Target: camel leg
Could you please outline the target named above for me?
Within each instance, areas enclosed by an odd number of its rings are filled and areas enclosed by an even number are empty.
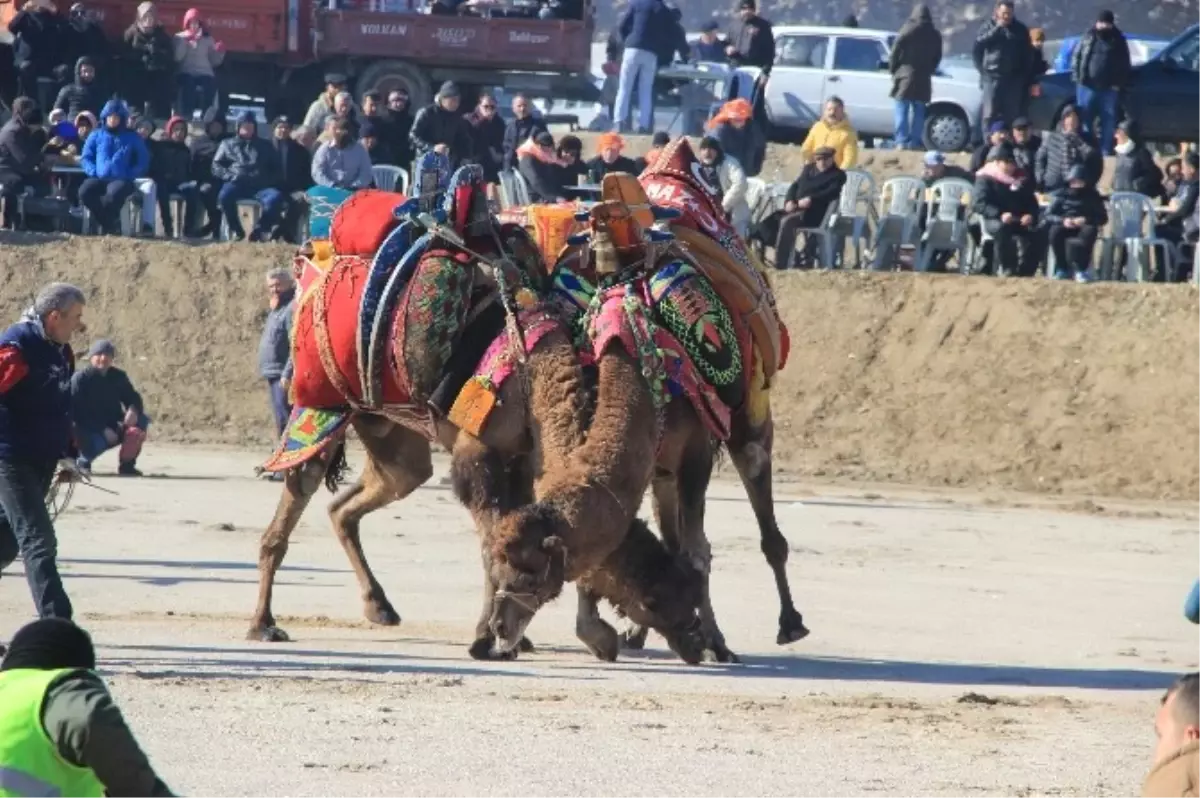
[[[577,637],[582,641],[592,654],[602,661],[611,662],[616,661],[621,646],[619,637],[615,629],[600,617],[598,606],[598,596],[581,586],[577,586],[578,601],[577,606],[576,631]]]
[[[277,626],[271,608],[274,580],[287,552],[289,539],[309,502],[320,486],[329,464],[328,456],[314,459],[286,472],[281,496],[274,516],[261,537],[258,566],[259,580],[259,591],[256,609],[245,639],[264,642],[286,642],[289,638],[286,632]]]
[[[732,434],[727,446],[746,491],[760,529],[762,551],[774,575],[780,602],[779,630],[776,643],[782,646],[802,639],[810,633],[794,605],[786,569],[789,553],[789,545],[779,528],[774,512],[772,478],[773,421],[769,420],[757,429],[753,428],[742,413],[734,417]]]
[[[368,514],[408,495],[432,476],[431,448],[427,440],[415,432],[380,418],[361,418],[354,425],[369,456],[362,475],[350,489],[340,494],[330,506],[329,513],[335,533],[347,556],[357,579],[364,605],[364,616],[373,623],[383,625],[399,625],[400,617],[389,602],[382,587],[367,564],[360,537],[360,521]]]
[[[657,525],[667,550],[673,554],[679,554],[680,538],[680,528],[679,501],[676,475],[668,468],[656,466],[651,484],[653,507]],[[621,638],[622,649],[631,650],[643,650],[650,629],[627,619]]]

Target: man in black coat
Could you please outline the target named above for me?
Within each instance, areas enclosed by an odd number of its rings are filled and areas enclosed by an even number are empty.
[[[509,120],[504,130],[502,146],[503,152],[503,168],[507,170],[517,169],[517,158],[516,151],[524,142],[540,132],[547,130],[545,123],[533,115],[533,107],[527,96],[523,94],[519,94],[514,97],[512,104],[513,118]]]
[[[1118,127],[1115,134],[1116,145],[1115,150],[1117,154],[1112,186],[1113,192],[1136,192],[1155,199],[1164,198],[1166,193],[1163,184],[1163,174],[1155,162],[1153,156],[1139,138],[1137,127],[1132,120],[1124,120]]]
[[[484,172],[486,183],[499,183],[499,171],[504,167],[504,160],[507,129],[503,119],[499,116],[497,102],[494,96],[485,92],[480,98],[475,110],[466,116],[466,120],[471,129],[474,153]]]
[[[894,100],[895,115],[894,136],[897,147],[901,149],[922,149],[925,112],[932,95],[932,78],[942,59],[942,35],[933,25],[931,12],[926,4],[920,3],[915,6],[909,19],[901,28],[889,56],[889,70],[893,79],[891,95]]]
[[[54,104],[54,109],[66,112],[68,119],[74,119],[84,110],[98,115],[106,98],[96,83],[96,65],[89,56],[81,56],[75,63],[75,80],[61,89]]]
[[[1005,142],[993,148],[985,165],[977,172],[972,209],[982,220],[983,226],[994,241],[993,265],[999,265],[996,271],[1030,278],[1036,271],[1041,252],[1038,224],[1039,207],[1033,181],[1019,172],[1011,145]]]
[[[463,163],[474,159],[473,143],[469,126],[459,112],[461,94],[457,84],[447,80],[440,88],[432,104],[421,109],[416,115],[409,135],[414,157],[418,158],[427,152],[432,151],[449,157],[452,167],[456,168]]]
[[[388,136],[386,145],[394,164],[406,170],[410,167],[412,160],[412,148],[410,133],[413,123],[413,115],[410,105],[410,96],[405,89],[396,89],[388,94],[386,111],[381,114],[387,121],[386,135]]]
[[[1097,184],[1103,172],[1103,159],[1099,151],[1083,133],[1077,109],[1069,104],[1062,112],[1059,128],[1049,133],[1037,154],[1035,164],[1036,183],[1041,192],[1052,193],[1066,186],[1068,174],[1075,165],[1085,166],[1091,185]]]
[[[1029,120],[1025,117],[1019,117],[1012,124],[1012,143],[1016,160],[1018,167],[1027,174],[1034,174],[1037,154],[1043,143],[1042,137],[1033,132]]]
[[[395,137],[391,117],[379,92],[372,90],[363,94],[361,104],[359,139],[369,151],[372,165],[399,165],[391,147]],[[373,133],[373,144],[368,147],[364,139],[368,138],[365,132],[369,128]]]
[[[564,173],[556,155],[553,137],[549,132],[543,130],[536,133],[532,140],[525,143],[518,150],[518,170],[529,186],[532,203],[554,203],[566,200],[566,193],[562,181]]]
[[[279,189],[284,195],[285,209],[275,230],[271,231],[271,237],[275,239],[282,238],[290,243],[297,244],[303,239],[299,226],[307,207],[306,191],[314,184],[311,175],[311,155],[307,149],[293,139],[291,123],[285,115],[273,120],[271,144],[276,153],[276,159],[279,165],[280,180]],[[366,130],[370,122],[365,121],[362,128]]]
[[[191,176],[196,182],[201,206],[206,210],[207,216],[206,223],[200,228],[194,219],[187,224],[185,229],[195,230],[195,237],[202,238],[208,236],[219,238],[220,228],[220,214],[217,197],[222,182],[212,174],[212,163],[218,146],[228,136],[223,118],[217,117],[207,123],[205,132],[187,143],[192,156],[191,167]]]
[[[1055,258],[1054,279],[1061,280],[1070,279],[1072,271],[1077,282],[1092,282],[1090,264],[1099,231],[1109,221],[1103,198],[1089,181],[1084,166],[1076,166],[1069,172],[1067,187],[1055,194],[1045,216],[1049,226],[1049,244]]]
[[[731,30],[726,55],[735,65],[756,67],[769,74],[774,62],[776,47],[772,24],[756,13],[757,5],[755,0],[739,0],[737,11],[738,21]]]
[[[150,139],[146,142],[150,152],[150,164],[149,177],[154,180],[156,187],[155,193],[165,235],[168,239],[174,236],[175,223],[187,227],[188,207],[195,204],[199,199],[197,186],[191,175],[192,165],[191,151],[186,143],[188,129],[186,120],[179,116],[170,118],[165,126],[164,137],[158,140]],[[170,199],[173,194],[184,196],[185,218],[174,221]],[[194,231],[186,231],[190,237]]]
[[[65,20],[58,14],[50,0],[27,0],[19,12],[14,15],[8,25],[8,29],[13,38],[13,52],[18,74],[18,93],[36,100],[39,108],[48,108],[51,104],[58,73],[69,63]],[[38,78],[44,79],[39,86]]]
[[[67,63],[76,62],[79,58],[88,57],[99,72],[109,64],[111,46],[107,36],[94,15],[82,2],[76,2],[70,8],[66,33],[69,38],[69,52],[72,60]]]
[[[161,118],[169,113],[175,91],[174,72],[175,68],[174,43],[171,36],[160,23],[154,3],[148,1],[138,4],[136,21],[125,31],[124,40],[127,57],[138,66],[124,70],[125,89],[131,98],[131,108],[139,113],[144,111],[153,118]]]
[[[1113,155],[1115,129],[1121,95],[1128,86],[1132,77],[1131,57],[1127,41],[1120,29],[1116,27],[1113,11],[1103,9],[1094,25],[1083,36],[1075,49],[1072,60],[1072,76],[1076,86],[1076,101],[1082,113],[1083,128],[1095,138],[1099,135],[1099,145],[1105,155]],[[1100,122],[1098,129],[1095,123],[1098,118]]]
[[[49,169],[45,163],[42,150],[46,142],[46,135],[40,125],[41,116],[33,100],[27,97],[19,97],[14,101],[12,118],[0,130],[0,196],[4,203],[4,226],[11,229],[16,223],[17,197],[24,193],[45,194],[49,186]]]
[[[814,151],[813,161],[805,166],[786,194],[784,208],[761,222],[754,237],[775,247],[775,268],[786,269],[791,267],[799,230],[820,227],[829,209],[837,200],[846,181],[846,174],[836,163],[834,149],[827,147],[821,147]],[[806,265],[811,265],[816,256],[815,237],[806,237],[803,259]]]
[[[90,471],[94,460],[105,451],[120,446],[118,475],[132,477],[143,476],[136,466],[150,420],[145,414],[143,400],[124,371],[112,365],[115,355],[115,348],[110,340],[100,339],[93,343],[88,352],[89,365],[76,372],[71,378],[72,412],[80,453],[77,463],[80,468]]]
[[[999,119],[1010,124],[1018,117],[1026,115],[1029,96],[1029,82],[1033,73],[1034,51],[1027,26],[1015,18],[1013,0],[998,0],[993,16],[980,27],[973,48],[973,59],[980,76],[984,96],[983,120]]]

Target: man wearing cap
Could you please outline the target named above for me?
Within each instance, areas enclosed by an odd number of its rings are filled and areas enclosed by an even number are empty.
[[[836,202],[846,181],[846,174],[836,163],[836,152],[832,147],[822,146],[814,150],[812,162],[806,164],[800,174],[788,189],[783,210],[765,219],[758,233],[760,240],[775,247],[775,266],[778,270],[791,268],[798,231],[819,227],[831,206]],[[812,266],[817,257],[816,236],[806,236],[804,251],[804,266]],[[821,264],[830,269],[833,264]]]
[[[1113,140],[1121,94],[1129,85],[1132,75],[1131,57],[1126,37],[1116,26],[1113,11],[1101,10],[1095,24],[1084,34],[1074,52],[1071,73],[1076,86],[1076,101],[1081,113],[1084,130],[1097,138],[1096,118],[1100,119],[1098,143],[1105,155],[1113,155]]]
[[[149,420],[145,413],[142,399],[123,370],[112,365],[115,358],[115,347],[109,339],[97,339],[88,350],[89,365],[74,374],[71,381],[72,411],[80,454],[77,462],[80,468],[90,471],[94,459],[107,450],[120,446],[118,474],[122,476],[142,476],[135,465],[146,436]]]
[[[719,34],[719,23],[714,19],[710,19],[702,25],[699,39],[693,44],[693,50],[698,61],[716,62],[721,63],[727,60],[726,49],[729,45],[728,40]]]
[[[335,111],[334,105],[337,95],[346,90],[347,82],[346,76],[339,73],[327,73],[325,77],[325,90],[310,106],[303,120],[303,126],[319,132],[324,131],[328,118],[334,115]]]
[[[101,678],[96,673],[95,650],[89,635],[69,620],[49,618],[29,623],[17,631],[0,666],[0,793],[6,795],[47,796],[173,796],[172,790],[157,776]]]
[[[991,121],[987,129],[987,138],[981,146],[975,149],[969,163],[969,169],[971,173],[976,173],[987,161],[989,155],[995,146],[1009,141],[1009,129],[1003,120]]]
[[[945,156],[942,152],[935,150],[925,152],[922,179],[927,190],[939,181],[947,179],[959,179],[973,183],[975,178],[973,173],[954,164],[946,164]],[[943,271],[950,258],[954,253],[948,250],[935,251],[930,267],[931,271]],[[927,220],[925,213],[918,216],[918,225],[921,233],[925,233]],[[957,210],[959,219],[965,219],[967,209],[965,205],[960,205]]]
[[[769,75],[774,63],[776,51],[775,39],[771,23],[755,13],[757,8],[756,0],[739,0],[737,7],[737,15],[738,21],[732,29],[726,49],[726,55],[735,65],[742,66],[756,67],[763,71],[764,75]]]
[[[460,113],[461,91],[453,81],[447,81],[442,84],[432,103],[417,112],[409,135],[414,157],[418,159],[427,152],[431,151],[448,156],[454,168],[474,158],[472,137],[469,125]]]
[[[1033,132],[1030,122],[1027,117],[1019,117],[1013,122],[1011,136],[1014,153],[1018,166],[1028,174],[1032,174],[1035,168],[1036,156],[1042,145],[1042,137]]]

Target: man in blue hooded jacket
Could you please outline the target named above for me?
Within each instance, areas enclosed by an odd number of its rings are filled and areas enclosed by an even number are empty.
[[[222,141],[213,157],[212,174],[223,183],[218,195],[218,203],[224,216],[231,240],[243,240],[246,236],[238,213],[238,201],[253,199],[261,205],[261,216],[250,236],[251,241],[266,240],[267,234],[277,223],[284,204],[282,192],[276,187],[281,177],[276,151],[266,140],[258,137],[256,119],[252,113],[247,112],[238,117],[237,134]]]
[[[135,180],[147,175],[150,161],[149,151],[141,137],[128,126],[129,110],[125,103],[114,98],[105,104],[101,112],[101,126],[86,139],[80,161],[86,177],[79,190],[79,202],[90,212],[93,222],[103,234],[117,235],[121,234],[120,213],[125,203],[136,190]]]

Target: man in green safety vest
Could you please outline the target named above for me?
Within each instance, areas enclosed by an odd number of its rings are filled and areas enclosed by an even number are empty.
[[[151,767],[102,680],[95,673],[95,651],[88,633],[67,619],[47,618],[25,625],[13,637],[0,668],[0,796],[169,796],[173,794]]]

